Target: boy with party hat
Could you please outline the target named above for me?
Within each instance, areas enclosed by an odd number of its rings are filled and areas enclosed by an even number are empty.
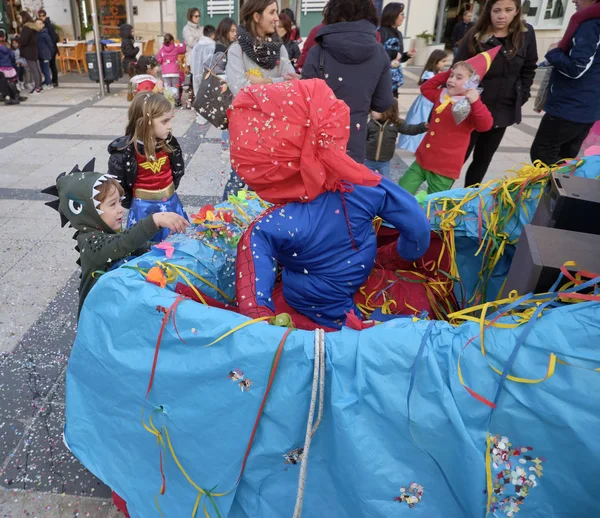
[[[434,104],[429,127],[425,137],[416,151],[416,159],[399,181],[399,185],[414,195],[423,182],[427,182],[427,194],[449,190],[455,181],[459,178],[470,140],[470,136],[473,131],[484,132],[492,128],[493,118],[487,107],[482,103],[477,88],[481,80],[489,69],[500,48],[498,46],[490,50],[483,52],[466,61],[456,62],[448,72],[438,74],[426,82],[421,87],[421,93]]]

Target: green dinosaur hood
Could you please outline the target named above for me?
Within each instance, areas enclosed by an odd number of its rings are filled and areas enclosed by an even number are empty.
[[[98,229],[110,233],[115,233],[100,217],[102,212],[98,208],[100,202],[93,198],[98,194],[97,186],[113,177],[110,175],[94,172],[94,158],[80,170],[77,165],[70,173],[63,173],[57,178],[56,185],[43,190],[43,193],[58,196],[58,199],[45,203],[59,212],[63,226],[69,223],[78,231]]]

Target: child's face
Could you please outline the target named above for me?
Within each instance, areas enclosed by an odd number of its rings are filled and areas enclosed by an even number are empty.
[[[437,63],[436,68],[436,69],[438,72],[444,69],[447,65],[448,58],[444,58]]]
[[[37,28],[40,30],[44,28],[44,22],[38,19],[35,23],[36,23]]]
[[[371,112],[371,117],[376,120],[380,120],[382,118],[382,114],[380,112],[372,111]]]
[[[466,94],[465,84],[471,76],[470,71],[464,67],[460,66],[453,69],[452,70],[446,84],[447,90],[448,95],[453,96],[458,96]]]
[[[159,117],[152,119],[152,125],[154,132],[154,138],[161,140],[166,140],[169,135],[171,134],[172,130],[173,111],[170,111]]]
[[[110,228],[115,231],[121,230],[123,215],[123,208],[120,201],[120,196],[118,191],[114,186],[108,196],[99,204],[98,209],[104,212],[100,216],[103,222]]]
[[[12,43],[11,41],[11,45],[13,49],[18,49],[19,45],[19,43],[16,39],[13,39]]]

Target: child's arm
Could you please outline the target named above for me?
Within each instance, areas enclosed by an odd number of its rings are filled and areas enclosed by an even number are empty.
[[[164,62],[164,47],[161,47],[161,48],[156,56],[156,59],[159,64],[163,64]]]
[[[182,216],[174,213],[154,213],[123,232],[112,234],[101,232],[93,232],[85,234],[85,240],[79,243],[82,259],[82,263],[86,261],[99,267],[107,263],[114,263],[128,256],[145,245],[161,228],[168,228],[174,232],[183,232],[189,224]]]
[[[439,95],[439,88],[445,84],[449,77],[451,72],[451,68],[450,70],[437,74],[422,85],[421,84],[420,90],[423,96],[430,101],[434,103],[438,99]]]
[[[466,96],[471,105],[471,112],[469,116],[470,119],[475,131],[480,132],[485,132],[490,130],[493,125],[493,118],[488,108],[483,103],[480,98],[479,93],[474,89],[469,89]]]
[[[186,53],[186,47],[185,45],[180,43],[181,44],[176,44],[175,46],[177,50],[177,54],[181,55]]]
[[[425,213],[416,198],[384,176],[378,186],[386,192],[377,214],[387,222],[393,225],[400,233],[396,246],[397,252],[402,259],[409,261],[415,261],[425,254],[430,244],[430,225]]]
[[[134,58],[136,58],[137,54],[138,54],[139,50],[133,43],[133,41],[129,40],[125,40],[122,44],[122,51],[125,57]]]
[[[408,124],[404,120],[402,124],[398,128],[398,133],[406,135],[415,135],[423,133],[427,131],[428,127],[428,123],[426,122],[421,123],[417,124]]]

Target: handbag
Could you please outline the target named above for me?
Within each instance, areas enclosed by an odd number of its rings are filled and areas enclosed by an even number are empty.
[[[534,104],[534,111],[540,113],[543,111],[547,98],[550,82],[550,78],[552,73],[553,67],[547,67],[541,82]]]
[[[205,69],[205,73],[199,86],[194,103],[194,107],[197,112],[214,126],[225,131],[228,127],[227,110],[230,106],[233,100],[233,95],[226,81],[215,74],[213,70],[226,55],[227,50],[223,54],[210,69]]]

